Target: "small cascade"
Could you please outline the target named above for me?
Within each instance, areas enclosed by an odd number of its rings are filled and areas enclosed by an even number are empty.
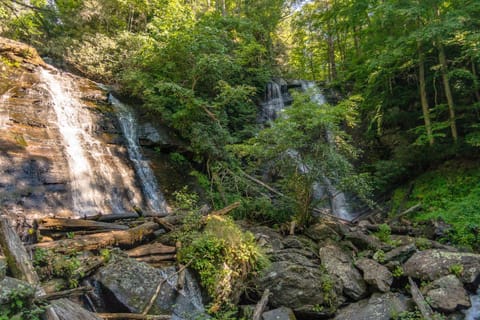
[[[314,185],[314,196],[321,195],[322,197],[326,190],[329,196],[331,204],[331,208],[334,215],[345,220],[351,220],[354,218],[350,210],[345,194],[337,189],[331,181],[326,177],[324,177],[322,182],[316,183]],[[315,82],[300,80],[302,91],[307,92],[311,95],[311,100],[321,107],[326,103],[326,98],[320,91]],[[334,136],[332,132],[327,129],[326,136],[328,143],[332,146],[334,146]],[[316,199],[322,198],[320,197]]]
[[[134,175],[130,167],[112,152],[111,148],[98,140],[96,136],[96,124],[89,106],[82,102],[75,84],[73,76],[66,73],[60,74],[54,74],[42,68],[40,72],[41,85],[50,95],[52,105],[56,115],[56,124],[63,140],[69,168],[70,182],[74,214],[81,217],[102,214],[121,213],[132,211],[136,208],[142,208],[142,202],[141,193],[136,185]]]
[[[167,213],[167,207],[166,202],[158,186],[158,184],[148,162],[142,155],[138,141],[137,125],[135,117],[127,105],[124,104],[112,95],[109,95],[109,99],[112,105],[115,107],[122,131],[127,143],[127,147],[130,159],[134,165],[135,171],[141,182],[141,187],[147,202],[149,208],[153,213],[162,215]]]
[[[470,299],[471,301],[471,306],[465,313],[465,320],[480,320],[480,289],[479,287],[475,295],[471,295]]]
[[[9,118],[9,114],[6,104],[10,96],[8,92],[7,92],[0,96],[0,128],[5,128],[8,126]]]
[[[281,86],[277,83],[271,80],[266,87],[264,101],[261,106],[261,113],[259,117],[259,122],[264,123],[274,121],[279,116],[281,112],[285,107],[285,103],[284,98],[282,94]]]

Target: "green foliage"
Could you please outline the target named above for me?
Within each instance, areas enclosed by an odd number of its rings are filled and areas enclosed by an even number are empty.
[[[179,261],[190,266],[199,273],[202,286],[206,288],[209,295],[213,299],[209,312],[216,313],[226,305],[236,302],[250,277],[265,266],[266,261],[256,245],[255,239],[252,234],[242,232],[231,219],[217,216],[213,216],[208,218],[203,232],[192,231],[187,235],[179,235],[182,242],[182,248],[178,254]],[[197,230],[201,226],[197,223]]]
[[[418,310],[414,310],[416,311],[404,311],[394,315],[393,316],[392,318],[395,320],[422,320],[424,319],[420,311]]]
[[[389,225],[385,224],[380,224],[379,226],[379,230],[375,234],[380,240],[387,243],[391,241],[391,229]]]
[[[416,247],[420,250],[426,250],[431,248],[432,246],[431,241],[425,238],[421,237],[415,239],[415,243]]]
[[[382,250],[380,249],[376,251],[373,256],[373,259],[378,262],[381,263],[385,262],[385,252]]]
[[[464,269],[463,270],[463,265],[459,264],[454,264],[450,266],[449,271],[456,276],[460,278],[462,276]]]
[[[38,304],[33,301],[34,292],[31,288],[27,287],[20,289],[11,291],[9,294],[7,299],[9,303],[4,305],[0,305],[0,320],[40,320],[42,315],[44,312],[44,306]]]
[[[403,266],[396,266],[392,272],[393,277],[398,278],[404,275],[404,271],[402,267]]]
[[[66,255],[57,253],[51,250],[36,248],[34,254],[33,263],[38,274],[43,280],[47,280],[53,277],[58,277],[67,280],[69,287],[74,288],[78,286],[79,279],[84,276],[81,270],[81,262],[75,253],[71,253]]]
[[[449,161],[436,169],[428,172],[420,176],[412,182],[414,187],[410,196],[407,200],[406,206],[411,206],[419,202],[423,204],[420,212],[413,215],[413,218],[418,221],[423,221],[431,219],[441,219],[453,227],[451,231],[444,240],[448,241],[452,241],[458,244],[465,245],[478,248],[480,244],[478,236],[478,226],[480,207],[480,187],[477,182],[480,178],[480,169],[476,162],[462,161]],[[407,190],[408,186],[404,186],[400,190]]]

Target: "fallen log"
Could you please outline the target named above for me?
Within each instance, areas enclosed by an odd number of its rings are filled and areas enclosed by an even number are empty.
[[[93,287],[89,287],[83,286],[85,287],[79,287],[71,289],[55,292],[43,295],[36,298],[35,300],[40,302],[45,301],[57,300],[63,298],[78,296],[80,296],[93,291]]]
[[[159,224],[152,222],[147,222],[139,226],[126,230],[112,231],[104,233],[100,233],[75,237],[72,239],[67,239],[51,242],[39,243],[32,246],[32,248],[36,248],[51,249],[57,252],[65,253],[75,251],[86,251],[102,249],[109,246],[130,247],[140,243],[147,239],[152,235],[154,231],[160,228]]]
[[[82,230],[80,231],[103,230],[105,231],[110,230],[129,230],[128,226],[118,224],[96,221],[80,219],[53,218],[52,218],[43,218],[37,220],[38,225],[38,229],[42,231],[48,230],[63,231],[69,231]]]
[[[421,203],[417,203],[417,204],[398,214],[386,221],[389,224],[396,221],[403,216],[407,215],[416,211],[422,208],[422,204]]]
[[[176,252],[176,248],[172,246],[167,246],[160,243],[151,243],[153,244],[148,244],[140,246],[130,250],[126,251],[127,255],[132,258],[153,255],[158,255],[175,253]]]
[[[140,257],[135,258],[135,260],[142,262],[151,263],[155,264],[156,263],[167,261],[174,261],[176,258],[176,254],[166,254],[164,255],[155,255]]]
[[[410,290],[412,297],[420,312],[425,320],[433,320],[435,315],[433,311],[430,306],[424,298],[418,287],[411,277],[409,277]]]
[[[263,313],[268,303],[268,298],[269,300],[270,293],[269,289],[265,289],[260,300],[255,307],[253,315],[252,320],[260,320]]]

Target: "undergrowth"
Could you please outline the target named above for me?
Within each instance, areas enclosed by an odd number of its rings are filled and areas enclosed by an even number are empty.
[[[422,204],[422,209],[411,216],[417,222],[433,219],[441,219],[453,227],[443,240],[451,242],[456,244],[473,248],[478,250],[480,247],[480,239],[479,235],[480,227],[480,166],[476,163],[456,160],[447,162],[437,169],[428,172],[420,176],[413,181],[413,189],[407,200],[405,207],[412,206],[419,202]],[[393,200],[392,207],[398,207],[398,201],[401,201],[407,193],[409,186],[405,186],[396,190]]]

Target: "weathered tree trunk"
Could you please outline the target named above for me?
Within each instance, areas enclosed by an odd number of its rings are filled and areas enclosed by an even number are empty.
[[[426,90],[425,73],[425,64],[424,66],[425,61],[424,54],[421,46],[421,42],[417,40],[417,45],[419,57],[419,78],[420,94],[422,110],[424,121],[425,126],[427,134],[427,138],[430,145],[434,145],[434,139],[432,127],[428,102]]]
[[[147,239],[154,233],[154,231],[160,228],[159,224],[152,222],[149,222],[128,230],[105,232],[107,233],[99,233],[91,235],[79,236],[72,239],[67,239],[51,242],[39,243],[33,246],[35,248],[52,249],[58,252],[85,251],[92,250],[96,250],[110,246],[130,247],[134,245],[138,244]]]
[[[410,291],[413,299],[422,315],[425,320],[433,320],[434,314],[429,304],[427,303],[419,289],[414,281],[409,277]]]
[[[263,293],[261,298],[259,302],[257,304],[254,311],[252,318],[252,320],[260,320],[263,313],[268,303],[270,293],[269,289],[266,289]]]
[[[0,219],[0,244],[7,259],[8,266],[14,277],[26,281],[31,284],[38,284],[39,279],[30,260],[30,258],[22,242],[15,231],[11,226],[7,217],[2,216]]]
[[[129,229],[128,226],[110,223],[95,221],[80,219],[49,218],[44,218],[37,220],[39,226],[39,230],[53,230],[60,231],[58,230],[66,231],[83,230],[81,231],[92,230],[125,230]]]
[[[448,70],[445,51],[440,39],[437,40],[438,43],[437,45],[439,52],[439,59],[441,67],[441,72],[444,89],[447,100],[449,112],[449,117],[452,136],[454,142],[458,142],[458,134],[456,126],[455,111],[455,107],[448,76],[447,72]]]
[[[176,248],[172,246],[167,246],[160,243],[152,243],[154,244],[149,244],[143,245],[127,251],[125,252],[129,255],[128,256],[133,258],[145,256],[152,255],[171,254],[176,252]]]
[[[23,280],[33,285],[39,285],[39,278],[32,264],[24,246],[18,235],[11,226],[6,216],[0,216],[0,244],[4,253],[7,258],[7,262],[10,270],[15,277]],[[51,307],[47,307],[45,311],[45,320],[59,320],[55,310]],[[41,287],[36,291],[36,296],[40,296],[45,294],[45,292]]]

